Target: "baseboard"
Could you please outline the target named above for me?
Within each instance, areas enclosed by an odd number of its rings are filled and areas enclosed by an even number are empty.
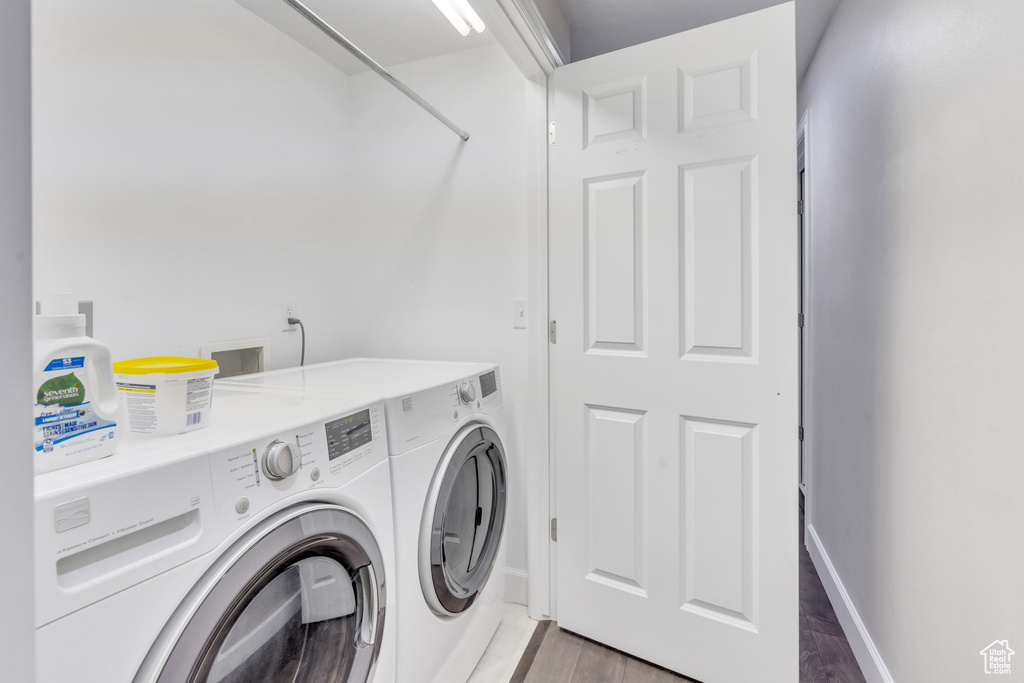
[[[868,683],[895,683],[867,630],[813,526],[809,524],[806,529],[806,541],[809,554],[815,567],[864,676]]]
[[[505,568],[505,593],[504,598],[506,602],[523,605],[527,605],[528,593],[528,573],[524,570],[512,568]]]

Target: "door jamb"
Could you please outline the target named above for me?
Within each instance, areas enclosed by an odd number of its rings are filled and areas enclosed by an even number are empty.
[[[549,231],[547,122],[548,118],[548,78],[546,74],[529,81],[527,109],[530,141],[529,166],[530,224],[528,231],[528,346],[527,353],[528,373],[527,377],[526,438],[525,442],[528,594],[527,604],[529,617],[539,620],[554,616],[553,582],[554,550],[548,532],[554,506],[554,463],[551,449],[548,321],[549,317],[549,269],[548,236]]]
[[[549,541],[548,528],[552,510],[553,468],[549,439],[549,353],[547,331],[549,311],[548,296],[548,199],[547,96],[549,76],[554,72],[554,63],[521,10],[519,0],[481,0],[477,6],[478,13],[525,79],[524,104],[527,143],[526,217],[528,270],[527,274],[526,383],[527,402],[521,412],[524,428],[519,467],[511,469],[522,473],[523,482],[511,484],[525,492],[527,570],[505,568],[507,578],[526,583],[526,601],[529,615],[537,621],[551,616],[552,598],[553,545]],[[517,601],[524,595],[516,589],[514,596]]]
[[[813,322],[812,249],[812,172],[811,141],[810,128],[811,110],[806,108],[801,116],[797,129],[797,144],[798,156],[798,173],[803,169],[803,178],[802,259],[800,264],[803,286],[803,303],[804,323],[802,344],[801,391],[803,408],[801,417],[804,437],[802,446],[803,460],[803,482],[800,487],[804,494],[804,518],[805,528],[810,528],[813,519],[814,421],[813,415],[814,403],[812,395],[813,347]]]
[[[15,0],[0,5],[0,91],[5,95],[0,102],[0,178],[0,229],[4,237],[4,249],[0,256],[0,315],[5,323],[0,332],[0,345],[5,350],[0,365],[0,374],[4,379],[4,392],[0,397],[0,428],[12,452],[31,453],[34,439],[23,396],[32,390],[32,162],[31,53],[31,6],[28,0]],[[20,560],[6,564],[3,579],[11,584],[31,586],[35,572],[33,517],[33,466],[29,457],[16,458],[6,467],[0,502],[0,513],[5,519],[22,520],[21,524],[9,524],[0,534],[3,550]],[[33,590],[5,594],[0,661],[4,661],[5,680],[35,681],[35,606]]]

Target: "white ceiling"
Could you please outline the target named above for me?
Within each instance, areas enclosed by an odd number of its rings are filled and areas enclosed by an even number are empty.
[[[380,64],[386,67],[495,43],[492,31],[462,37],[448,22],[430,0],[301,0],[311,9]],[[563,7],[570,27],[572,60],[575,61],[779,4],[782,0],[556,0]],[[236,0],[349,75],[364,71],[366,67],[338,46],[281,0]],[[796,0],[798,78],[802,77],[838,0]],[[479,5],[495,4],[493,0],[477,0]]]
[[[780,4],[783,0],[559,0],[564,10],[570,26],[571,40],[571,60],[576,61],[701,26]],[[802,77],[839,0],[796,0],[796,45],[798,77]]]

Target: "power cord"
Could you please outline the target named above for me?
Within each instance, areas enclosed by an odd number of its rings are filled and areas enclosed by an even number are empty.
[[[287,319],[288,324],[291,325],[297,324],[300,326],[301,336],[301,347],[300,366],[304,366],[305,339],[305,335],[304,326],[301,320],[297,318],[292,317]]]

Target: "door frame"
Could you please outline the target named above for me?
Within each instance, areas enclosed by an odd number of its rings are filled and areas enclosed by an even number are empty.
[[[527,570],[506,570],[506,598],[525,599],[530,617],[537,620],[554,618],[553,575],[556,565],[554,546],[549,537],[549,526],[554,509],[554,463],[551,457],[549,401],[549,357],[548,334],[549,309],[548,270],[548,81],[557,64],[550,51],[523,13],[520,0],[481,0],[476,8],[490,31],[526,79],[525,106],[528,143],[527,148],[527,260],[526,393],[528,403],[520,408],[524,424],[518,468],[510,463],[510,477],[521,472],[525,490]]]
[[[812,387],[813,322],[813,296],[811,261],[812,234],[812,223],[811,160],[810,109],[804,109],[797,127],[798,173],[803,172],[803,214],[801,222],[801,237],[802,243],[800,264],[803,295],[804,326],[802,332],[802,351],[800,363],[801,421],[804,431],[804,438],[801,446],[803,482],[798,486],[804,495],[804,529],[811,527],[813,515],[813,471],[814,467],[813,448],[814,425]]]
[[[549,531],[555,508],[555,463],[551,455],[549,353],[549,208],[548,204],[549,124],[548,99],[549,77],[554,67],[530,81],[527,106],[532,138],[529,156],[529,210],[532,218],[528,231],[528,309],[527,388],[530,403],[526,408],[526,493],[528,589],[527,604],[529,617],[537,620],[556,618],[553,578],[557,560],[554,546]]]
[[[5,94],[0,104],[0,177],[0,224],[5,240],[5,249],[0,255],[0,312],[5,323],[0,333],[0,344],[4,350],[0,363],[0,375],[5,379],[5,389],[0,398],[0,428],[12,452],[32,453],[33,431],[29,410],[23,397],[32,395],[32,202],[31,29],[31,7],[28,0],[15,0],[0,5],[0,90]],[[3,576],[8,585],[28,586],[28,590],[13,591],[5,597],[5,618],[0,653],[10,680],[35,680],[35,594],[31,588],[35,577],[33,471],[32,458],[9,458],[0,497],[0,514],[11,520],[28,520],[28,523],[6,525],[0,536],[5,550],[20,561],[6,565]]]

